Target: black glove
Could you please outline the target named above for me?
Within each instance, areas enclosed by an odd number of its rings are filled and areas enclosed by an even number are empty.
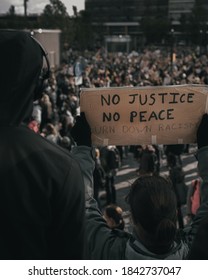
[[[91,147],[92,143],[91,142],[91,130],[89,125],[87,121],[84,113],[82,111],[80,115],[81,116],[77,116],[76,119],[75,125],[72,127],[71,134],[74,140],[77,144],[79,146],[81,146],[82,145]]]
[[[198,128],[197,133],[197,139],[198,149],[199,149],[205,146],[208,146],[208,114],[204,114]]]

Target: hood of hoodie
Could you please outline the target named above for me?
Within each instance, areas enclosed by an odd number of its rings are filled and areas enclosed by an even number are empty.
[[[33,106],[34,92],[40,75],[43,63],[43,56],[40,47],[37,42],[33,39],[29,33],[23,31],[9,30],[0,30],[0,125],[10,125],[15,126],[19,125],[31,117]]]
[[[131,260],[179,260],[186,259],[188,254],[188,245],[181,241],[178,243],[174,241],[173,244],[172,248],[165,254],[156,254],[148,250],[139,240],[132,238],[127,242],[127,244],[125,254],[125,258]]]

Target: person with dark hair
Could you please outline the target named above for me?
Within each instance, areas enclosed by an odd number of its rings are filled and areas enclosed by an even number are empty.
[[[176,203],[176,197],[173,191],[172,186],[169,180],[159,176],[141,176],[132,184],[130,191],[127,197],[127,200],[130,206],[130,209],[134,225],[135,225],[135,232],[138,237],[148,249],[152,252],[156,254],[166,254],[171,248],[173,244],[172,244],[176,234],[176,222],[177,218]]]
[[[208,186],[201,189],[202,202],[193,222],[187,229],[182,230],[177,228],[177,199],[171,181],[161,176],[153,175],[144,175],[135,180],[130,188],[130,192],[127,198],[130,205],[133,225],[133,233],[130,234],[124,231],[114,230],[110,229],[98,208],[96,202],[93,198],[93,181],[92,176],[94,165],[91,156],[91,131],[83,112],[77,119],[74,127],[72,130],[72,135],[78,146],[73,152],[74,156],[81,159],[80,152],[85,149],[85,166],[80,162],[85,181],[86,217],[87,221],[86,226],[87,242],[89,255],[88,259],[143,259],[148,260],[159,259],[187,259],[191,245],[198,229],[200,222],[208,213]],[[208,116],[206,113],[202,119],[197,131],[198,154],[200,175],[208,185],[208,174],[207,170],[208,162],[208,146],[208,135],[204,132],[208,130]],[[84,134],[87,139],[87,144],[85,141]]]
[[[179,144],[175,145],[165,145],[165,152],[167,159],[167,166],[170,167],[171,167],[172,161],[175,161],[177,165],[182,166],[181,154],[184,152],[185,147],[186,146],[182,144]]]
[[[104,210],[104,218],[106,221],[109,228],[114,229],[118,229],[123,230],[125,225],[125,223],[122,215],[123,211],[122,211],[121,207],[118,206],[114,204],[112,204],[107,206],[106,206]]]
[[[40,44],[27,32],[11,30],[0,30],[0,59],[1,63],[0,72],[0,175],[1,182],[0,193],[0,217],[1,221],[0,240],[0,259],[25,259],[83,259],[85,255],[85,236],[84,182],[79,165],[66,150],[46,139],[28,127],[32,114],[34,100],[41,98],[44,82],[49,76],[50,69],[46,54]],[[44,71],[42,62],[45,58],[48,69]]]
[[[116,146],[106,146],[100,149],[100,156],[101,164],[105,172],[105,183],[106,197],[106,201],[107,205],[116,203],[116,197],[115,180],[116,174],[121,162],[119,152]]]
[[[157,166],[158,162],[158,158],[156,154],[155,149],[152,145],[144,145],[143,147],[142,145],[142,150],[139,163],[140,165],[138,170],[140,175],[144,175],[148,174],[151,175],[155,174],[159,174]]]
[[[169,177],[172,183],[174,191],[176,196],[177,202],[177,213],[179,228],[183,228],[184,226],[183,215],[182,210],[182,206],[186,205],[187,199],[188,187],[185,182],[185,174],[181,166],[176,165],[176,161],[174,159],[171,163],[169,171]]]

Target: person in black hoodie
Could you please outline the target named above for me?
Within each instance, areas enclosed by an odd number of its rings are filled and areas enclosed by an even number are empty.
[[[27,127],[27,123],[31,116],[34,102],[40,95],[43,82],[49,76],[42,71],[45,54],[43,49],[33,37],[27,32],[11,30],[0,30],[0,59],[1,63],[0,72],[0,177],[0,218],[1,222],[0,239],[0,259],[84,259],[84,220],[85,213],[84,206],[84,182],[79,165],[66,150],[48,141]]]

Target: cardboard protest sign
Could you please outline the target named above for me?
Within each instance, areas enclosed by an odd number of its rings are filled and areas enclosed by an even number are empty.
[[[83,89],[81,93],[80,102],[81,111],[85,112],[86,118],[90,125],[92,132],[92,141],[94,145],[102,146],[109,145],[127,145],[150,144],[187,144],[196,142],[196,132],[202,116],[208,110],[208,86],[202,85],[181,85],[179,86],[134,87],[108,88],[97,88]]]

